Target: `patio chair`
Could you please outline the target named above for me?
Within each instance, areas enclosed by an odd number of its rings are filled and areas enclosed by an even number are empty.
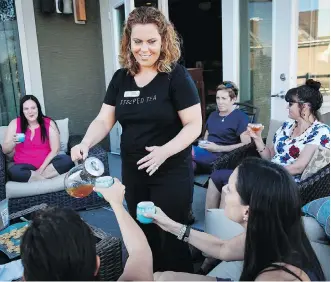
[[[123,272],[122,247],[122,242],[120,238],[114,237],[112,235],[108,234],[101,229],[96,227],[89,224],[90,227],[95,237],[99,239],[96,245],[96,250],[97,254],[100,258],[100,266],[98,274],[98,278],[102,281],[117,281]]]

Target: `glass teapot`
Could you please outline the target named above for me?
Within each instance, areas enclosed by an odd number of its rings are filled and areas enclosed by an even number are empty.
[[[83,162],[72,168],[66,175],[64,180],[64,184],[66,192],[71,196],[77,198],[83,198],[89,196],[93,192],[93,188],[95,184],[96,179],[101,176],[104,172],[104,165],[98,158],[94,157],[89,157]]]

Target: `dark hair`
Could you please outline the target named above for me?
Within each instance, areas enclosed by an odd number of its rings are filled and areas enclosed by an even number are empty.
[[[241,198],[242,204],[249,206],[249,215],[247,225],[245,248],[244,263],[243,269],[240,280],[249,281],[253,281],[264,270],[269,267],[273,267],[275,270],[282,269],[273,263],[286,263],[307,271],[312,271],[319,279],[324,280],[324,276],[321,267],[317,258],[306,235],[301,218],[301,202],[297,185],[291,175],[281,166],[265,160],[256,158],[247,158],[238,166],[237,191]]]
[[[227,91],[231,100],[237,97],[238,95],[238,91],[239,91],[237,86],[236,85],[236,84],[231,81],[225,81],[218,85],[216,91],[223,90]]]
[[[285,97],[286,102],[295,102],[294,98],[297,98],[300,108],[300,114],[301,116],[302,106],[303,108],[303,103],[309,103],[312,115],[318,120],[320,120],[320,116],[319,111],[323,103],[323,96],[319,90],[321,86],[321,83],[312,79],[308,79],[305,84],[295,88],[289,89]]]
[[[21,257],[24,270],[24,274],[25,280],[30,281],[91,281],[95,280],[94,274],[96,270],[96,250],[95,239],[89,227],[80,217],[77,213],[70,209],[52,208],[48,208],[37,213],[30,225],[24,234],[21,243]]]
[[[40,126],[41,134],[41,140],[43,143],[49,138],[45,125],[44,118],[49,118],[42,113],[41,106],[37,98],[33,95],[25,95],[21,98],[20,103],[20,122],[22,133],[26,133],[27,128],[28,126],[28,122],[24,114],[23,109],[23,105],[26,101],[31,100],[35,102],[37,106],[38,111],[38,115],[37,120]]]

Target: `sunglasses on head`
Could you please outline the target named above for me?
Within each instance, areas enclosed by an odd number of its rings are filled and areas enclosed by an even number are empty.
[[[234,85],[230,84],[232,83],[226,82],[221,83],[227,88],[235,88]]]

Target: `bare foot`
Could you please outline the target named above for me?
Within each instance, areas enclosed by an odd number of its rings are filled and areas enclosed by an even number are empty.
[[[40,174],[35,171],[31,171],[31,175],[29,181],[27,182],[37,181],[47,179],[44,177]]]

